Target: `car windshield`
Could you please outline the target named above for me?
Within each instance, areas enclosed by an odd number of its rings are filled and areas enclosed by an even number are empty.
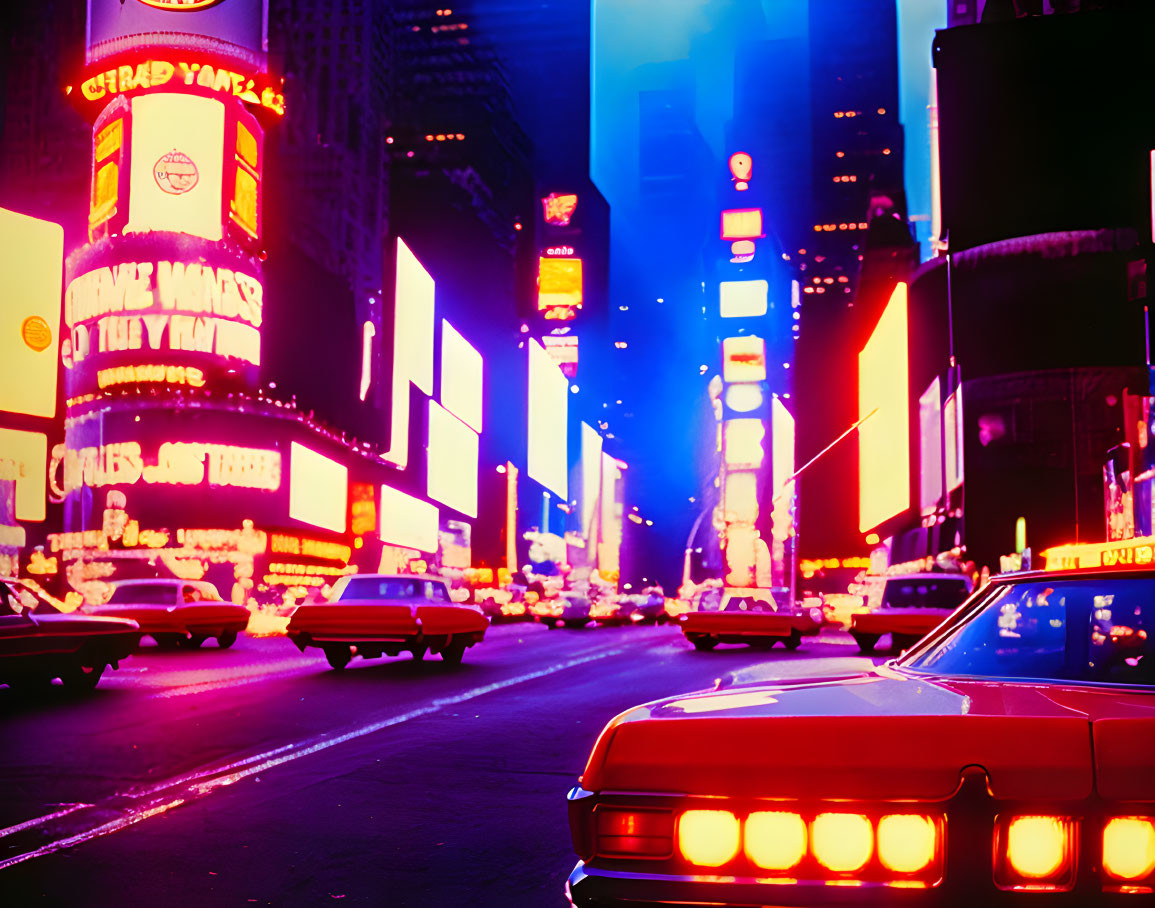
[[[896,578],[888,579],[885,585],[882,602],[882,608],[925,608],[954,609],[964,601],[969,594],[965,580],[956,577],[948,578]]]
[[[419,599],[439,601],[448,601],[448,596],[443,584],[417,578],[385,578],[363,577],[351,577],[343,588],[339,592],[333,601],[393,599]]]
[[[112,604],[172,604],[176,598],[176,587],[170,584],[156,583],[133,583],[116,586],[108,602]]]
[[[918,650],[900,664],[909,668],[951,675],[1044,679],[1121,684],[1155,685],[1155,577],[1113,577],[1103,578],[1041,580],[993,585],[973,607],[977,609],[928,649]]]

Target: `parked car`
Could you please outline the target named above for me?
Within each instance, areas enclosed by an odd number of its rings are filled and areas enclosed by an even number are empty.
[[[43,687],[58,677],[66,688],[87,691],[95,688],[107,666],[119,668],[119,662],[137,650],[141,635],[139,625],[133,620],[62,612],[45,597],[17,581],[3,578],[0,582],[0,682],[14,688]]]
[[[627,710],[605,726],[568,801],[572,838],[579,860],[566,885],[575,906],[695,905],[990,906],[1040,905],[1069,907],[1147,904],[1155,891],[1155,570],[1015,574],[995,578],[903,657],[868,670],[831,676],[716,686],[715,690],[673,697]]]
[[[100,605],[86,607],[86,613],[97,616],[126,618],[136,621],[144,634],[152,637],[159,646],[198,648],[208,639],[214,638],[221,649],[230,648],[248,625],[250,614],[248,608],[223,600],[214,585],[206,581],[191,581],[175,579],[143,579],[113,582],[110,598]]]
[[[971,593],[973,586],[971,578],[965,574],[943,573],[922,573],[890,576],[885,579],[880,604],[871,610],[854,612],[851,616],[850,632],[862,652],[872,652],[883,635],[890,634],[893,648],[900,651],[910,647],[948,617]]]
[[[354,656],[377,659],[383,655],[395,656],[408,650],[418,662],[429,652],[439,654],[446,663],[460,664],[466,649],[482,641],[490,623],[478,607],[453,603],[444,579],[425,575],[361,574],[342,577],[333,587],[329,602],[299,606],[294,612],[287,627],[287,635],[302,652],[309,646],[321,647],[332,669],[344,669]]]
[[[795,650],[800,646],[803,636],[817,633],[822,623],[821,611],[777,606],[770,589],[730,587],[723,590],[720,598],[700,596],[695,609],[678,616],[678,623],[687,641],[700,651],[711,650],[720,643],[738,643],[767,648],[781,642],[786,649]],[[707,607],[716,602],[717,609]]]

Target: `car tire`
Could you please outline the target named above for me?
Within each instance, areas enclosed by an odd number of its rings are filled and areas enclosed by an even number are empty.
[[[579,629],[584,627],[588,623],[588,619],[568,619],[563,622],[565,627],[571,629]]]
[[[327,660],[332,669],[337,670],[342,670],[348,665],[351,660],[353,655],[352,649],[349,645],[329,644],[324,647],[324,652]]]
[[[182,641],[181,645],[190,649],[197,649],[204,643],[207,638],[207,635],[195,634],[190,634],[190,636]]]
[[[870,634],[851,630],[851,635],[857,644],[861,653],[870,653],[874,652],[878,641],[881,635],[877,634]]]
[[[443,662],[450,665],[461,665],[466,647],[465,643],[453,643],[441,650],[441,657]]]
[[[785,649],[792,652],[797,650],[800,646],[802,641],[800,631],[794,630],[789,638],[782,639],[782,642]]]
[[[427,647],[424,645],[416,645],[410,650],[414,662],[420,662],[424,661],[427,651]]]
[[[75,692],[89,692],[95,689],[103,673],[105,665],[101,663],[94,666],[88,666],[81,664],[74,664],[60,674],[62,684],[67,690]]]
[[[238,637],[238,632],[235,630],[227,630],[217,637],[217,644],[219,649],[227,649],[234,645]]]
[[[700,636],[692,639],[691,642],[696,651],[709,651],[714,649],[717,645],[719,641],[715,638],[710,636]]]

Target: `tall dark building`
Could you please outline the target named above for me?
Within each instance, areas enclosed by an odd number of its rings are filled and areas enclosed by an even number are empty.
[[[68,0],[49,0],[33,4],[4,4],[0,12],[0,150],[0,205],[64,225],[66,252],[84,241],[86,222],[80,203],[89,191],[90,131],[69,102],[70,81],[85,38],[85,6]]]
[[[287,239],[328,271],[338,275],[353,293],[361,320],[375,317],[368,298],[379,297],[382,286],[382,247],[388,219],[389,162],[385,140],[393,86],[393,52],[388,5],[377,0],[281,0],[270,4],[270,49],[273,61],[284,71],[287,113],[283,133],[277,140],[273,179],[291,189],[272,210],[286,226]]]
[[[796,378],[799,406],[798,457],[804,463],[840,435],[857,418],[857,356],[897,280],[906,279],[916,260],[907,224],[903,186],[903,134],[898,119],[898,53],[895,3],[883,0],[849,3],[838,0],[810,0],[811,202],[810,235],[789,253],[797,265],[802,314]],[[805,554],[821,557],[862,551],[856,505],[857,449],[852,435],[815,464],[800,481],[801,547]]]

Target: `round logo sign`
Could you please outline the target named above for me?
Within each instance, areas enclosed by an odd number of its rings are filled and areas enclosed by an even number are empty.
[[[193,11],[206,8],[215,5],[222,0],[139,0],[144,4],[159,9],[167,11]]]
[[[184,153],[175,150],[162,156],[156,163],[154,167],[154,177],[159,187],[164,191],[171,194],[183,194],[194,188],[198,181],[199,177],[198,169],[192,159]]]
[[[21,335],[24,342],[28,347],[36,352],[43,352],[52,344],[52,330],[46,320],[39,316],[30,316],[23,321],[21,327]]]

